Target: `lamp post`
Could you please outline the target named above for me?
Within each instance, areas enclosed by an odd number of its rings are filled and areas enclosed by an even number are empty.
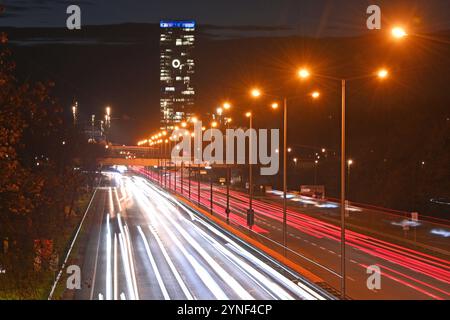
[[[231,169],[231,165],[227,163],[226,166],[226,193],[227,197],[226,204],[226,210],[225,208],[227,223],[229,223],[230,207],[230,197]],[[227,130],[229,129],[229,125],[231,121],[231,118],[227,118],[226,125],[227,123]],[[228,105],[228,108],[226,107],[224,108],[228,109],[230,107]],[[226,104],[223,105],[226,106]]]
[[[348,196],[350,193],[350,188],[349,190],[350,184],[350,171],[351,167],[353,164],[354,163],[352,159],[349,159],[347,162],[347,187],[346,185],[347,191]]]
[[[346,294],[346,238],[345,234],[346,222],[346,165],[347,165],[346,158],[346,95],[347,83],[348,81],[373,77],[373,75],[366,75],[349,78],[339,78],[330,76],[318,75],[318,77],[339,81],[341,85],[341,149],[340,172],[340,178],[341,182],[340,191],[340,224],[341,232],[340,236],[341,242],[341,298],[345,300]],[[384,79],[388,77],[389,73],[387,69],[379,69],[375,75],[380,79]]]
[[[210,177],[210,212],[212,216],[213,214],[213,183],[212,172],[211,170]]]
[[[189,164],[188,171],[188,198],[191,199],[191,172],[192,174],[191,169],[191,165],[189,162],[188,166]]]
[[[252,137],[253,123],[253,115],[251,112],[247,112],[245,117],[249,118],[249,128],[250,132],[249,141],[249,208],[247,212],[247,223],[250,229],[252,229],[254,222],[253,198],[253,175],[252,154],[253,149],[252,147],[253,141]],[[257,94],[256,90],[253,94]]]
[[[231,211],[230,208],[230,189],[231,169],[231,165],[226,162],[226,206],[225,210],[227,223],[229,223],[229,216]],[[219,115],[221,116],[225,110],[229,110],[232,107],[230,102],[224,102],[221,107],[220,107],[216,110]],[[232,119],[228,117],[229,118],[225,118],[226,124],[226,130],[229,129],[229,124],[231,123]],[[226,138],[226,134],[225,132],[225,136]]]
[[[319,161],[317,160],[315,160],[314,167],[314,184],[316,187],[317,183],[317,169]]]
[[[287,140],[288,118],[288,98],[284,97],[283,99],[283,232],[283,241],[284,253],[286,256],[287,238],[287,153],[291,151],[290,148],[287,148]],[[309,78],[310,74],[307,68],[303,68],[298,71],[298,77],[303,80]],[[261,89],[253,88],[250,93],[253,98],[259,98],[262,94]],[[270,106],[274,109],[278,109],[279,105],[276,101]],[[317,91],[311,95],[314,99],[318,98],[320,95]]]
[[[198,205],[200,206],[201,202],[201,198],[200,191],[201,193],[201,188],[200,181],[201,183],[200,176],[200,170],[201,166],[202,165],[198,164],[198,171],[197,175],[198,181]]]
[[[77,123],[78,113],[78,103],[79,102],[75,101],[72,107],[72,111],[73,123],[74,127]]]

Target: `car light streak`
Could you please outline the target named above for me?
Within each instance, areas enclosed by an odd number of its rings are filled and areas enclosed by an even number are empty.
[[[119,207],[119,212],[122,212],[122,208],[121,203],[118,196],[117,188],[114,188],[115,197]]]
[[[151,265],[153,270],[159,286],[163,294],[165,300],[170,300],[170,297],[165,286],[160,273],[150,249],[148,242],[140,226],[137,227],[143,241],[146,252]]]
[[[115,210],[113,202],[112,193],[112,188],[110,187],[108,191],[109,201],[109,206],[111,217],[114,217],[115,215]]]
[[[176,268],[166,250],[159,236],[154,230],[153,226],[149,226],[149,229],[156,240],[157,243],[165,259],[168,264],[178,283],[181,288],[187,299],[188,300],[193,300],[194,298],[190,292],[187,287]]]
[[[118,265],[117,246],[117,235],[115,232],[114,237],[114,300],[117,300],[118,298]]]
[[[111,271],[111,240],[110,219],[110,215],[108,214],[107,213],[106,220],[107,229],[106,240],[106,278],[105,276],[106,282],[106,300],[112,300],[111,287],[112,278]]]
[[[121,251],[121,255],[126,278],[127,286],[128,290],[131,300],[136,300],[135,292],[134,291],[133,286],[133,282],[131,278],[130,264],[129,263],[128,259],[128,255],[126,252],[126,247],[124,243],[124,240],[123,233],[119,233],[119,240]]]
[[[169,212],[164,216],[176,229],[182,236],[202,257],[218,274],[238,295],[241,299],[248,300],[252,300],[254,299],[242,286],[221,267],[202,247],[199,243],[192,238],[180,225],[180,224],[173,220]]]
[[[291,300],[295,299],[280,287],[268,279],[262,274],[248,264],[238,258],[234,255],[228,250],[207,234],[197,227],[197,231],[209,242],[231,262],[243,272],[250,276],[254,282],[260,286],[275,299],[276,295],[279,299],[286,300]]]

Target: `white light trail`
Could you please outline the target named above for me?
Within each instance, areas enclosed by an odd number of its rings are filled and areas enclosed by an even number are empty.
[[[115,210],[113,202],[112,193],[112,189],[110,186],[108,190],[109,200],[109,205],[111,216],[112,217],[116,216],[115,215]]]
[[[121,255],[124,267],[126,280],[129,293],[131,300],[136,300],[135,294],[134,292],[133,283],[131,277],[130,264],[129,266],[128,256],[126,252],[126,247],[124,243],[123,234],[124,233],[120,233],[119,236],[119,240],[121,251]]]
[[[106,263],[106,278],[105,276],[106,282],[106,300],[110,300],[112,299],[111,290],[111,284],[112,280],[111,271],[111,242],[110,221],[110,216],[108,213],[106,218],[107,220],[106,249],[106,256],[107,254]]]
[[[286,300],[293,300],[295,299],[279,286],[262,274],[248,264],[243,261],[237,257],[228,250],[217,241],[207,234],[202,230],[196,226],[197,231],[209,242],[230,261],[243,272],[247,274],[251,278],[259,285],[268,293],[275,298],[274,293],[279,299]],[[272,292],[270,292],[264,289],[267,288]],[[228,243],[229,247],[232,244]]]
[[[134,261],[132,253],[131,242],[129,235],[127,226],[123,227],[122,220],[120,213],[117,216],[117,221],[121,232],[119,235],[119,241],[122,237],[123,241],[123,246],[121,243],[121,250],[122,259],[125,265],[126,273],[129,272],[129,277],[127,276],[127,283],[129,287],[133,291],[132,300],[138,300],[139,296],[137,288],[137,282],[135,272]]]
[[[118,196],[117,188],[114,188],[114,191],[115,195],[119,208],[119,212],[122,212],[122,208],[121,203]]]
[[[202,219],[198,219],[199,222],[206,227],[215,234],[225,240],[228,244],[228,246],[240,253],[244,251],[244,249],[234,241],[226,235]],[[289,287],[293,288],[292,287],[292,282],[288,279],[280,274],[275,270],[269,266],[252,255],[251,256],[255,259],[261,264],[272,271],[269,273],[275,273],[284,278],[283,281],[285,283],[289,283]],[[306,291],[306,293],[315,297],[315,299],[322,300],[326,299],[320,295],[313,290],[304,285],[299,283],[299,287]],[[294,292],[298,293],[299,289],[294,287],[295,288]],[[300,296],[302,296],[303,292],[300,292]]]
[[[187,299],[188,300],[192,300],[194,299],[187,287],[176,268],[166,250],[159,236],[154,230],[152,226],[149,226],[149,229],[156,240],[157,243],[164,257],[170,268],[176,279]]]
[[[138,230],[142,238],[147,255],[154,272],[156,278],[165,300],[170,300],[170,297],[168,292],[165,286],[160,273],[153,256],[150,249],[148,242],[140,226],[137,226]]]
[[[129,234],[129,230],[127,225],[125,225],[125,230],[126,242],[128,249],[129,258],[131,267],[131,273],[134,287],[135,295],[136,299],[139,299],[139,296],[137,282],[135,271],[135,269],[133,253],[131,242],[131,239]]]
[[[188,234],[183,227],[171,217],[172,213],[168,209],[163,212],[165,218],[175,227],[178,232],[202,257],[211,267],[223,280],[224,282],[228,284],[231,289],[235,291],[238,296],[242,299],[247,300],[253,300],[254,298],[232,277],[203,249],[204,248]],[[162,220],[159,222],[167,229],[167,228]]]
[[[118,300],[118,265],[117,246],[117,235],[115,232],[114,237],[114,285],[114,300]]]

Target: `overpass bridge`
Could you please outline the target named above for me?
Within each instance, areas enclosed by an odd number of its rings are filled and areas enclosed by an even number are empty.
[[[125,166],[135,166],[152,167],[157,166],[174,167],[175,163],[170,160],[170,155],[169,150],[165,151],[158,147],[153,147],[117,145],[111,145],[107,147],[107,152],[104,157],[96,159],[98,164],[104,166],[122,165]],[[203,168],[208,167],[209,163],[205,162],[201,164],[191,164],[190,167]],[[226,168],[226,164],[214,164],[213,167],[218,168]],[[181,166],[181,161],[177,161],[177,166]],[[183,163],[186,165],[187,161]]]

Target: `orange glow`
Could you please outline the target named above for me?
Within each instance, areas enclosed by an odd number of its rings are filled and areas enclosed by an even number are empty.
[[[248,118],[252,116],[252,113],[250,112],[248,112],[244,115]]]
[[[229,102],[225,102],[223,105],[223,107],[226,111],[227,110],[231,108],[231,104]]]
[[[389,74],[388,70],[386,69],[380,69],[377,73],[378,78],[383,79],[387,78]]]
[[[316,99],[320,97],[320,92],[316,91],[315,91],[311,93],[311,97],[314,99]]]
[[[303,68],[298,71],[298,76],[303,79],[305,79],[309,77],[310,75],[310,73],[308,69],[304,68]]]
[[[186,122],[182,122],[181,125],[184,129],[187,125],[187,123]]]
[[[215,128],[217,127],[218,123],[215,121],[214,120],[211,124],[212,127]]]
[[[408,35],[404,28],[398,26],[393,28],[392,27],[391,33],[392,37],[397,38],[395,39],[400,39],[406,37]]]
[[[252,97],[256,98],[261,96],[261,91],[259,89],[255,88],[251,90],[251,93]]]
[[[271,107],[273,108],[271,109],[278,109],[279,105],[277,102],[273,102],[275,103],[272,103]]]

